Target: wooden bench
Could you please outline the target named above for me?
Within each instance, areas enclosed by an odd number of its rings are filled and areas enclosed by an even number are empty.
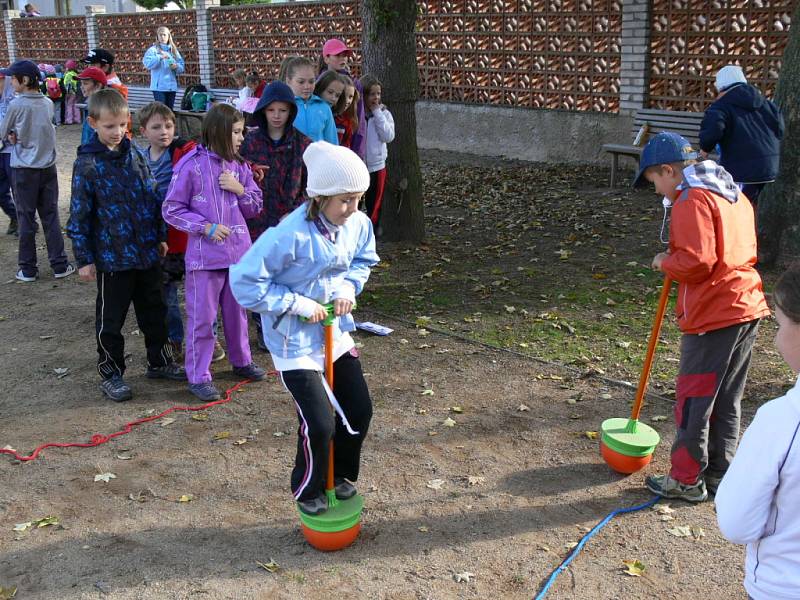
[[[179,133],[188,138],[199,139],[203,119],[206,113],[205,111],[186,111],[176,108],[172,110],[176,116],[176,128]],[[147,104],[153,101],[153,95],[151,89],[140,87],[129,87],[128,102],[132,114]],[[210,91],[214,100],[218,102],[223,101],[230,97],[238,97],[238,91],[213,87]],[[182,102],[184,89],[179,89],[176,94],[174,106],[180,107]]]
[[[619,156],[630,156],[638,161],[649,136],[662,132],[672,132],[680,134],[690,142],[695,149],[699,149],[699,135],[700,127],[704,113],[674,111],[659,109],[641,109],[636,112],[632,129],[632,139],[636,138],[643,125],[648,124],[648,135],[641,138],[639,145],[629,144],[603,144],[602,150],[612,155],[612,165],[610,177],[610,186],[615,187],[619,161]]]

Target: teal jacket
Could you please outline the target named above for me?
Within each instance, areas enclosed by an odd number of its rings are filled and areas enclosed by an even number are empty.
[[[298,111],[293,123],[294,128],[309,137],[312,142],[323,140],[338,146],[338,136],[334,119],[330,106],[318,96],[312,95],[307,101],[298,96],[294,96]]]

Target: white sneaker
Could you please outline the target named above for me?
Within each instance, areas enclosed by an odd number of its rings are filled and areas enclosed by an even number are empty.
[[[54,278],[58,279],[67,277],[76,272],[76,268],[72,264],[68,264],[64,271],[54,273]]]
[[[19,269],[15,276],[16,279],[22,282],[33,282],[38,279],[38,275],[30,276],[25,275],[22,269]]]

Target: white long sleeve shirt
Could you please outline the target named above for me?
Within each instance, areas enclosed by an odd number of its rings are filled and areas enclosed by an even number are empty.
[[[745,588],[754,600],[800,600],[800,379],[794,387],[784,396],[771,401],[761,407],[743,437],[734,459],[719,487],[716,497],[716,507],[719,526],[724,536],[734,543],[747,544],[746,561]]]
[[[366,147],[366,165],[370,173],[382,170],[385,166],[387,155],[387,144],[393,141],[395,136],[395,130],[393,118],[390,112],[384,107],[372,110],[371,115],[367,120]]]

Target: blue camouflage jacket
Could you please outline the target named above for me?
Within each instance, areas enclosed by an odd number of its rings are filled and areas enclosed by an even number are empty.
[[[156,183],[150,172],[146,158],[125,137],[116,151],[109,150],[94,133],[90,142],[79,147],[73,170],[70,215],[66,230],[72,241],[75,258],[79,268],[93,263],[98,271],[108,272],[150,268],[159,261],[158,244],[166,240],[166,228],[161,215],[161,205],[156,189]]]

